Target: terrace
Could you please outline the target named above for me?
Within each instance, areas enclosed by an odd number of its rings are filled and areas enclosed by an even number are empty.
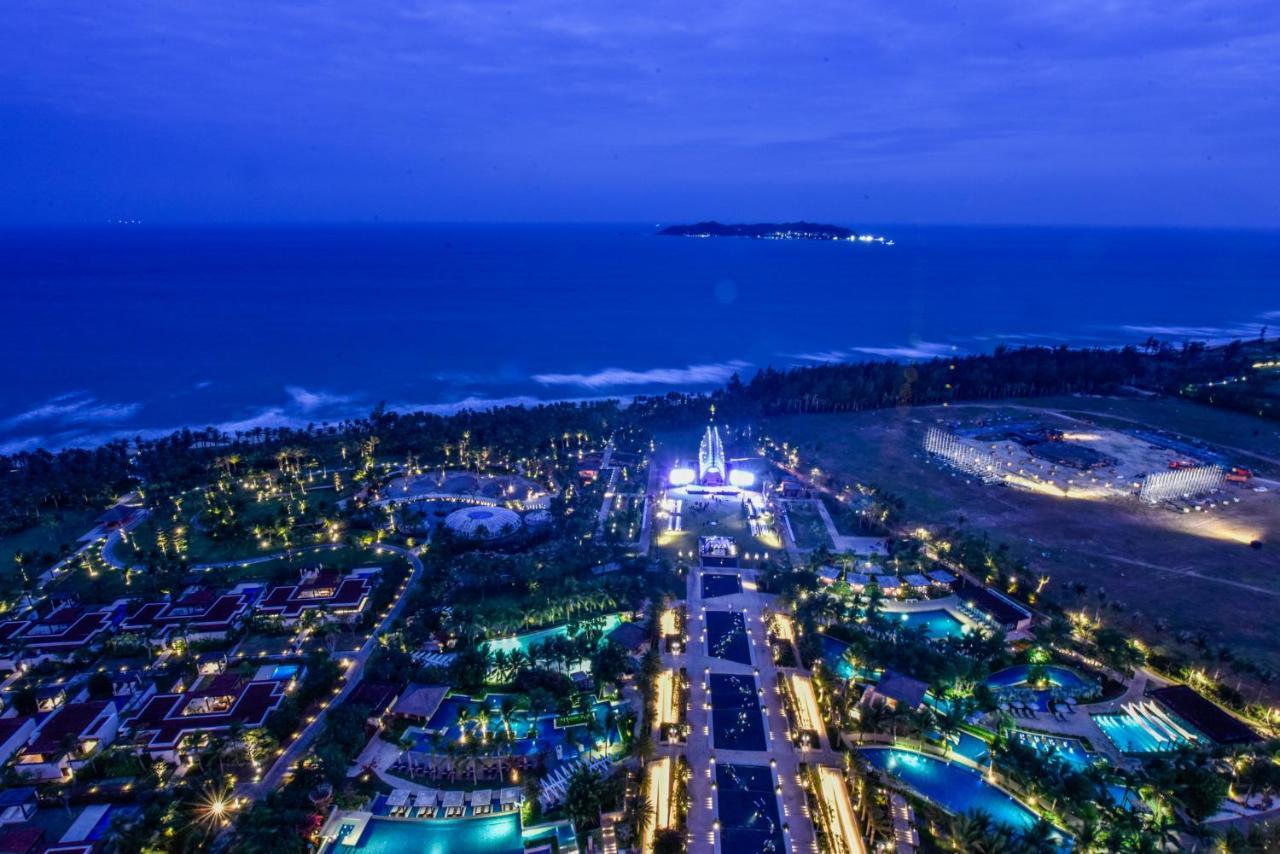
[[[223,675],[215,678],[206,690],[183,693],[164,693],[153,696],[144,704],[138,713],[126,721],[124,727],[139,747],[153,757],[175,763],[187,756],[180,746],[189,739],[198,741],[200,737],[217,732],[227,732],[234,726],[245,730],[263,726],[269,714],[284,700],[285,686],[280,680],[246,682],[232,675]]]
[[[347,620],[352,619],[363,611],[373,590],[373,580],[369,575],[353,573],[343,577],[337,571],[311,568],[302,570],[299,584],[274,586],[258,604],[256,610],[267,616],[278,616],[288,623],[297,622],[306,611],[315,611]]]

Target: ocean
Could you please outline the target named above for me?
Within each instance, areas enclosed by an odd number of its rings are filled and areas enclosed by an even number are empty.
[[[1268,322],[1280,330],[1280,232],[1059,228],[875,227],[896,245],[660,237],[647,225],[469,225],[289,227],[156,227],[132,225],[0,231],[0,297],[4,382],[0,384],[0,451],[92,443],[114,436],[214,425],[229,429],[328,421],[366,412],[374,405],[445,412],[500,403],[621,396],[713,387],[736,371],[869,358],[907,359],[1025,344],[1116,345],[1154,337],[1170,341],[1256,337]]]

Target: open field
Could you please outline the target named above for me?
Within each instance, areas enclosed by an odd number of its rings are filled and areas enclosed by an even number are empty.
[[[809,500],[788,501],[787,517],[798,548],[805,550],[811,550],[819,548],[833,548],[833,544],[822,518],[814,502]]]
[[[904,524],[935,529],[955,524],[986,532],[1032,562],[1036,570],[1051,577],[1048,593],[1068,606],[1096,606],[1099,592],[1126,605],[1126,615],[1140,614],[1148,624],[1167,626],[1165,641],[1181,632],[1199,634],[1280,672],[1280,625],[1272,617],[1280,602],[1280,497],[1270,476],[1280,465],[1280,441],[1275,424],[1173,400],[1068,397],[974,405],[771,419],[766,428],[774,439],[798,445],[804,471],[816,467],[837,486],[856,481],[877,485],[904,499]],[[927,460],[919,445],[928,427],[995,416],[1039,417],[1051,424],[1077,428],[1088,423],[1163,429],[1215,444],[1231,458],[1267,476],[1265,495],[1229,485],[1225,494],[1242,499],[1240,504],[1203,514],[1181,514],[1141,505],[1136,499],[1087,500],[1062,498],[1016,489],[984,485]],[[1248,547],[1255,538],[1265,544],[1261,550]]]
[[[19,533],[0,538],[0,578],[6,579],[18,575],[19,571],[15,558],[18,552],[43,555],[48,558],[35,561],[26,568],[33,575],[37,575],[62,556],[73,551],[79,546],[78,539],[94,528],[94,521],[102,512],[101,508],[67,511],[61,514],[47,514],[43,523]]]

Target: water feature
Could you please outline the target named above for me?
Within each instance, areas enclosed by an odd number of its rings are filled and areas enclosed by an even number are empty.
[[[897,611],[886,608],[883,615],[894,623],[913,629],[923,629],[931,639],[955,638],[962,637],[968,633],[970,627],[945,608],[923,610]]]
[[[717,801],[717,813],[720,824],[720,851],[736,854],[774,854],[782,851],[784,842],[771,768],[764,766],[719,763],[716,767]]]
[[[1084,770],[1102,758],[1087,750],[1082,742],[1076,739],[1017,730],[1014,736],[1018,742],[1033,749],[1042,756],[1056,758],[1076,770]]]
[[[706,599],[721,596],[738,594],[742,592],[741,580],[737,574],[715,573],[704,573],[701,578],[702,588],[702,598]]]
[[[570,633],[571,623],[550,628],[502,638],[495,639],[485,642],[490,655],[499,652],[510,653],[517,650],[527,655],[530,647],[536,644],[542,644],[552,637],[566,636]],[[607,634],[623,622],[619,614],[610,614],[603,617],[603,632]]]
[[[558,754],[564,761],[578,756],[578,745],[594,739],[606,741],[615,748],[620,748],[622,741],[620,713],[616,713],[612,728],[608,724],[611,702],[596,702],[591,709],[601,727],[601,734],[592,735],[585,723],[557,727],[557,714],[536,714],[526,711],[511,711],[504,721],[502,704],[510,695],[492,694],[480,699],[459,695],[446,697],[427,723],[424,731],[416,731],[412,750],[429,754],[433,749],[433,734],[439,737],[438,749],[462,739],[464,725],[459,723],[459,714],[465,709],[465,728],[468,738],[484,738],[509,728],[512,740],[511,748],[514,755],[543,754],[553,765]]]
[[[1118,751],[1124,754],[1141,754],[1169,752],[1204,741],[1205,737],[1189,724],[1150,702],[1126,704],[1119,712],[1092,715],[1093,721]]]
[[[709,690],[712,713],[713,745],[719,749],[763,751],[768,747],[760,709],[760,701],[757,684],[753,677],[741,675],[711,674],[709,678]]]
[[[336,854],[520,854],[524,851],[519,812],[513,812],[487,817],[448,820],[438,819],[427,821],[371,818],[357,845],[336,845],[327,850]]]
[[[953,814],[963,814],[979,810],[988,813],[994,820],[1019,832],[1036,824],[1037,815],[1015,799],[987,781],[980,772],[969,767],[902,748],[878,747],[859,747],[858,752],[874,766],[898,779],[920,795]]]
[[[710,656],[742,664],[751,664],[751,655],[744,615],[736,611],[706,611],[705,617],[708,652]]]

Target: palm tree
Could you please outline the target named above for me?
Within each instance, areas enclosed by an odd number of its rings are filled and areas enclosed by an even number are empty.
[[[993,829],[993,823],[990,815],[983,810],[976,810],[954,816],[952,820],[949,837],[954,850],[961,852],[968,852],[977,850],[980,845],[991,833]]]

